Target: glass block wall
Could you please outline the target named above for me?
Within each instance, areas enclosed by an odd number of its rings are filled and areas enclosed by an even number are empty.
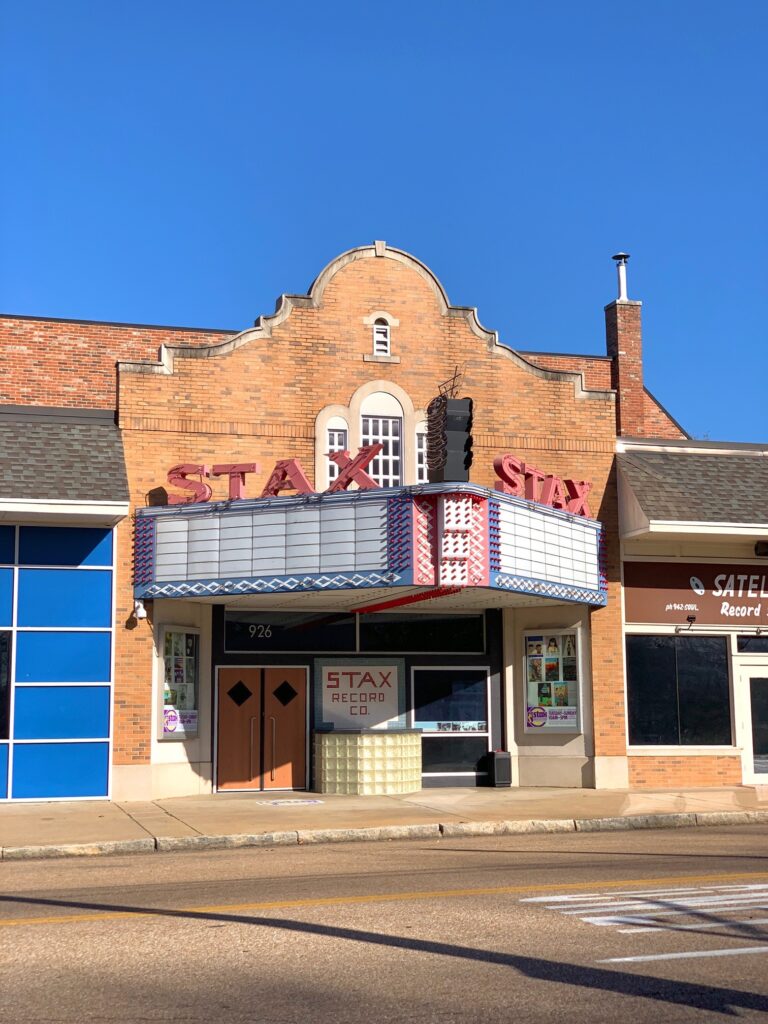
[[[0,526],[0,799],[98,798],[108,796],[113,666],[113,539],[111,529],[86,527]]]

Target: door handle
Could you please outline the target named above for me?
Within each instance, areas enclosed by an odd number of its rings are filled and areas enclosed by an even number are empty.
[[[269,716],[271,724],[271,760],[270,777],[271,781],[275,781],[275,754],[276,732],[276,720],[275,716]]]
[[[252,781],[255,776],[253,763],[254,751],[254,739],[253,735],[254,723],[258,723],[258,717],[253,715],[250,719],[250,725],[249,740],[250,744],[249,751],[249,766],[250,778]]]

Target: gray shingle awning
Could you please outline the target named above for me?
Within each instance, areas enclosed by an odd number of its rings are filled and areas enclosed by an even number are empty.
[[[622,513],[621,531],[623,536],[638,535],[644,532],[661,532],[664,525],[678,533],[683,526],[706,528],[729,527],[741,534],[755,527],[763,534],[768,528],[768,449],[755,448],[749,451],[717,450],[702,453],[685,450],[630,450],[617,456]]]
[[[0,406],[0,462],[4,470],[0,476],[0,518],[7,520],[16,518],[25,520],[82,518],[89,522],[115,522],[127,514],[129,497],[122,438],[111,411],[34,407]]]

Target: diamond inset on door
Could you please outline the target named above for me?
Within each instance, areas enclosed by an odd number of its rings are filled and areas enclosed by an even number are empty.
[[[273,692],[273,694],[280,703],[285,707],[299,694],[287,681],[283,681]]]
[[[252,695],[252,691],[240,680],[227,691],[227,694],[238,707],[242,706]]]

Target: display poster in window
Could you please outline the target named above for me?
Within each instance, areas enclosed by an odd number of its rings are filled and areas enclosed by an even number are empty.
[[[547,731],[579,731],[579,688],[577,634],[573,632],[554,632],[525,636],[526,732]]]
[[[400,682],[397,664],[338,664],[324,664],[321,670],[322,692],[322,720],[337,729],[384,729],[397,726],[399,719],[399,698]]]
[[[166,631],[164,640],[163,663],[164,668],[163,687],[163,712],[162,739],[186,738],[198,734],[198,656],[199,638],[197,634],[178,631]]]

